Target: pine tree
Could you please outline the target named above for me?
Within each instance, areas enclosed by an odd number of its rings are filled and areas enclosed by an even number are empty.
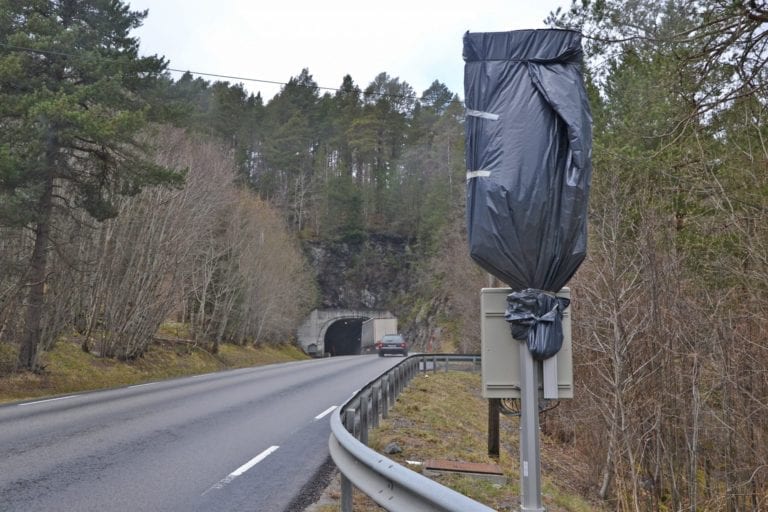
[[[115,198],[121,195],[134,195],[147,185],[177,183],[183,179],[180,174],[153,164],[138,136],[150,118],[150,105],[144,93],[151,91],[167,65],[161,57],[138,57],[138,40],[129,33],[140,25],[148,13],[131,11],[121,0],[0,0],[0,199],[0,225],[30,226],[34,243],[23,282],[27,292],[24,333],[19,354],[19,365],[30,370],[37,370],[37,352],[40,343],[51,236],[57,214],[66,208],[82,208],[98,221],[116,216]]]

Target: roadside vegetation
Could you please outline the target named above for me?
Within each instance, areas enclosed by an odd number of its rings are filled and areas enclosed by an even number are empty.
[[[111,388],[230,369],[306,359],[306,355],[293,344],[273,344],[254,347],[224,344],[216,354],[210,352],[205,346],[182,340],[167,339],[151,343],[142,357],[129,361],[122,361],[111,358],[101,358],[83,351],[81,347],[82,341],[74,337],[58,341],[53,349],[41,355],[41,371],[36,373],[26,372],[11,372],[0,376],[0,403],[12,401]],[[0,345],[0,367],[15,364],[16,354],[6,346]]]
[[[501,451],[498,461],[487,455],[488,404],[481,396],[480,374],[460,372],[419,374],[399,397],[388,418],[382,421],[379,428],[370,431],[370,448],[382,453],[390,443],[396,443],[403,452],[386,456],[417,472],[422,472],[422,466],[407,462],[423,462],[429,459],[440,459],[464,462],[497,463],[508,482],[502,485],[466,476],[447,475],[432,478],[438,482],[499,511],[519,511],[519,423],[516,417],[502,416],[500,421]],[[563,444],[545,434],[542,438],[542,473],[544,505],[551,512],[583,512],[609,510],[589,496],[589,469],[573,444]],[[340,491],[337,477],[317,504],[310,508],[309,512],[333,512],[339,510]],[[367,512],[383,510],[360,491],[354,490],[354,511]]]

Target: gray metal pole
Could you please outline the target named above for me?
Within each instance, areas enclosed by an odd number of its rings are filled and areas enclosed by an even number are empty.
[[[544,512],[541,495],[540,466],[539,422],[538,407],[538,379],[537,366],[525,342],[520,342],[521,415],[520,420],[520,443],[521,511]]]

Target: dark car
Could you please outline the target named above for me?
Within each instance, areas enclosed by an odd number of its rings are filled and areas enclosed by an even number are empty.
[[[401,334],[391,334],[383,336],[382,340],[376,343],[376,347],[378,351],[379,356],[382,357],[386,354],[401,354],[404,356],[408,356],[408,345],[404,338]]]

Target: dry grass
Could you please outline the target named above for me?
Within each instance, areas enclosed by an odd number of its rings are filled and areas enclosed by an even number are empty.
[[[144,356],[134,361],[125,362],[97,357],[81,350],[79,341],[71,339],[58,342],[53,350],[42,354],[40,359],[45,371],[38,374],[23,372],[2,374],[2,362],[15,362],[15,352],[6,344],[0,344],[0,403],[4,402],[90,390],[102,389],[236,368],[247,367],[308,358],[297,347],[290,345],[263,346],[258,348],[237,346],[226,344],[220,347],[219,354],[213,355],[199,346],[183,343],[155,342]]]
[[[509,482],[504,486],[481,480],[459,476],[436,477],[435,480],[493,508],[502,511],[519,510],[519,456],[517,440],[519,426],[517,418],[501,417],[502,454],[498,462],[487,455],[487,401],[481,398],[480,375],[470,373],[452,372],[421,375],[413,380],[379,428],[371,432],[370,446],[381,453],[387,444],[395,441],[404,451],[388,457],[407,467],[406,460],[422,462],[427,459],[447,459],[456,461],[498,463]],[[542,441],[543,491],[545,508],[550,512],[582,512],[603,510],[598,502],[591,502],[579,494],[579,490],[585,488],[586,466],[569,446],[564,446],[543,436]],[[328,512],[338,509],[338,483],[331,485],[323,500],[311,512]],[[355,512],[377,511],[382,510],[359,491],[354,491]],[[418,472],[418,466],[408,466]]]

